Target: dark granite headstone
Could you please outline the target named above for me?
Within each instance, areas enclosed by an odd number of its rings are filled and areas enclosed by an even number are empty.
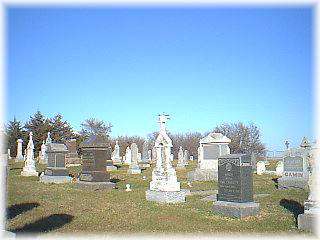
[[[253,201],[253,190],[252,171],[251,160],[248,155],[237,155],[226,155],[218,158],[218,180],[219,190],[218,199],[219,201],[240,202],[249,202]]]
[[[251,156],[244,154],[228,154],[218,158],[218,193],[217,198],[218,202],[214,203],[213,210],[214,212],[229,216],[242,218],[247,216],[254,215],[258,214],[259,210],[259,204],[253,202],[253,184],[252,173]]]
[[[109,173],[106,172],[107,153],[108,149],[106,140],[102,137],[98,136],[92,136],[86,141],[80,145],[82,152],[82,157],[83,165],[82,172],[80,175],[80,181],[95,182],[104,182],[109,181],[110,177]]]

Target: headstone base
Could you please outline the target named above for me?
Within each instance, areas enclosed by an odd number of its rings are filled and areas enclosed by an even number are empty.
[[[139,168],[129,168],[127,172],[129,174],[141,174],[141,169]]]
[[[76,187],[84,189],[93,190],[109,190],[115,188],[116,184],[111,182],[91,182],[81,181],[77,181],[75,184]]]
[[[188,180],[188,181],[192,182],[193,181],[218,181],[218,172],[214,170],[208,170],[197,168],[196,167],[195,171],[190,172],[187,174]]]
[[[295,188],[303,189],[307,188],[308,184],[308,183],[307,179],[302,179],[296,178],[294,179],[282,177],[280,178],[278,178],[278,189],[282,189]]]
[[[304,210],[306,211],[302,214],[298,215],[298,229],[303,230],[307,230],[313,232],[315,232],[317,224],[317,219],[319,219],[320,215],[320,209],[317,207],[313,207],[308,210]]]
[[[141,163],[138,165],[142,168],[149,168],[151,165],[148,163]]]
[[[68,183],[72,181],[72,178],[68,176],[54,176],[42,175],[41,177],[40,175],[39,181],[43,183],[54,183],[58,184],[63,183]]]
[[[176,169],[185,169],[186,167],[186,165],[182,164],[177,164]]]
[[[253,216],[258,214],[259,212],[259,203],[251,202],[242,203],[232,202],[222,201],[218,201],[214,203],[213,208],[213,212],[227,216],[231,217],[242,218],[249,216]]]
[[[186,194],[187,196],[190,192],[190,190],[186,189],[182,189],[179,191],[157,191],[147,190],[146,193],[146,200],[149,201],[153,201],[163,203],[177,203],[186,202]]]
[[[15,162],[23,162],[24,160],[24,158],[22,157],[20,158],[15,158]]]
[[[117,170],[117,167],[115,166],[106,166],[106,170],[109,171]]]
[[[36,171],[22,171],[21,174],[21,176],[38,176],[38,172]]]

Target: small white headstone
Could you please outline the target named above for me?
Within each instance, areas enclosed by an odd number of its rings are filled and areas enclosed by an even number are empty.
[[[131,191],[133,190],[129,187],[131,187],[130,184],[126,184],[126,190],[124,191],[128,191],[126,192]]]
[[[258,162],[257,163],[257,174],[259,175],[263,175],[261,174],[265,173],[266,170],[265,163],[266,162],[260,161]]]

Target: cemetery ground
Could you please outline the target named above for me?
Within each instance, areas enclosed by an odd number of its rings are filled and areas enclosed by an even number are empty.
[[[48,184],[40,183],[38,177],[24,177],[20,175],[24,162],[16,163],[11,159],[8,166],[7,189],[7,230],[17,233],[75,233],[157,233],[228,233],[232,232],[249,233],[281,233],[310,234],[297,229],[297,215],[303,212],[303,204],[308,195],[308,190],[295,189],[281,190],[276,189],[276,176],[266,174],[259,176],[254,173],[254,200],[260,203],[260,212],[257,216],[238,219],[217,215],[212,212],[213,201],[205,201],[204,198],[215,193],[217,189],[217,182],[193,182],[191,188],[187,183],[187,173],[195,168],[196,161],[192,162],[184,169],[177,169],[177,175],[182,188],[191,190],[191,195],[187,196],[186,203],[172,204],[163,204],[145,201],[145,192],[149,187],[153,167],[143,170],[141,175],[127,175],[127,166],[121,165],[119,169],[111,172],[111,180],[117,183],[117,189],[92,191],[78,188],[71,183],[65,184]],[[69,172],[74,175],[80,172],[82,166],[77,167],[69,167]],[[131,186],[132,192],[125,192],[125,186],[128,182]],[[40,173],[46,166],[37,164],[37,168]],[[274,169],[275,165],[272,161],[269,166]],[[147,179],[143,180],[144,175]],[[174,167],[177,161],[173,163]]]

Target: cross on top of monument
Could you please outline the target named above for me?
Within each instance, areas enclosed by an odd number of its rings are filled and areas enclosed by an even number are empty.
[[[164,113],[160,114],[158,116],[158,122],[160,126],[160,131],[166,131],[166,125],[165,125],[167,121],[168,120],[170,119],[169,115]]]
[[[285,143],[286,148],[288,149],[289,148],[289,144],[290,144],[288,140],[286,140]]]

